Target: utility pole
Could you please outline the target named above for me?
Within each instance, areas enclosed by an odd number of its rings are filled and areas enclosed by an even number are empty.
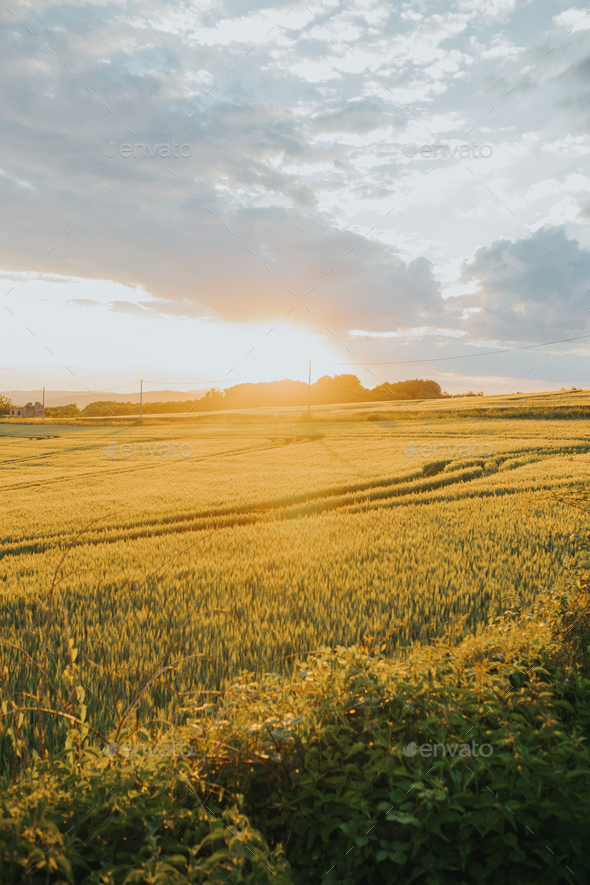
[[[140,420],[142,417],[142,409],[143,389],[143,379],[141,379],[140,382]]]
[[[309,362],[308,389],[308,421],[310,418],[310,411],[311,389],[311,359]]]

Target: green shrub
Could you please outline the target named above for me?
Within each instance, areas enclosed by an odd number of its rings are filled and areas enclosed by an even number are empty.
[[[587,882],[590,868],[586,846],[590,833],[590,816],[580,812],[590,801],[590,757],[580,737],[566,733],[558,720],[559,705],[545,685],[535,681],[503,698],[501,694],[474,688],[448,688],[434,683],[399,687],[395,699],[380,698],[377,686],[358,683],[356,693],[325,716],[319,727],[295,745],[288,787],[277,784],[269,797],[270,808],[280,806],[281,811],[254,819],[266,835],[282,842],[293,868],[295,885],[311,882],[367,883],[427,883],[431,885],[458,883],[527,883]],[[486,745],[487,758],[466,756],[470,738]],[[436,745],[437,757],[407,756],[418,744],[426,752]],[[586,705],[590,704],[590,685],[583,686]],[[441,757],[441,744],[455,755]],[[567,866],[574,872],[568,879]]]
[[[296,676],[245,673],[227,687],[221,702],[193,708],[193,724],[175,733],[192,747],[191,759],[107,758],[96,748],[86,748],[87,730],[71,730],[68,749],[27,772],[0,800],[0,857],[3,883],[29,882],[129,885],[133,883],[340,883],[351,885],[416,882],[420,885],[544,885],[590,882],[590,856],[585,849],[590,835],[590,755],[578,723],[589,719],[590,683],[580,674],[575,679],[575,702],[560,693],[548,668],[550,634],[544,621],[511,623],[505,619],[455,648],[439,645],[415,648],[405,660],[388,658],[375,649],[327,649],[310,657]],[[425,756],[417,747],[437,744],[436,755]],[[485,757],[476,751],[483,743],[492,747]]]
[[[74,762],[69,752],[54,758],[26,776],[0,798],[0,881],[5,885],[23,882],[88,885],[134,885],[156,883],[229,885],[235,883],[288,885],[292,880],[280,851],[271,851],[259,833],[252,828],[237,802],[228,802],[219,814],[211,813],[200,800],[185,763],[146,760],[131,771],[129,761],[109,760],[96,751],[87,750]]]

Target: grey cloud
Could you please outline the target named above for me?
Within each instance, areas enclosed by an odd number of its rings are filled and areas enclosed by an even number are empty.
[[[70,304],[87,307],[88,306],[103,306],[102,302],[96,300],[88,299],[77,298],[75,299],[71,299],[66,303]]]
[[[509,341],[522,340],[530,341],[559,337],[573,325],[578,331],[588,328],[588,320],[585,315],[590,306],[590,294],[585,286],[590,278],[590,252],[582,248],[576,240],[568,238],[563,228],[543,228],[529,238],[514,242],[503,240],[478,250],[472,262],[463,266],[462,282],[477,282],[479,296],[470,299],[471,304],[478,304],[481,310],[465,321],[465,329],[474,335]]]
[[[442,311],[442,300],[425,259],[404,264],[394,250],[339,231],[329,219],[315,210],[316,195],[308,182],[283,170],[282,163],[332,161],[346,169],[346,149],[338,145],[314,145],[310,140],[310,120],[265,97],[241,94],[241,105],[221,81],[217,99],[179,87],[179,72],[188,72],[187,51],[174,36],[166,35],[156,48],[150,46],[151,30],[141,31],[122,20],[116,29],[106,27],[111,10],[93,9],[93,43],[86,23],[82,41],[57,31],[46,38],[57,56],[49,56],[40,40],[23,49],[22,25],[6,37],[4,62],[14,68],[11,87],[4,86],[6,160],[14,174],[32,185],[23,191],[11,178],[0,179],[3,218],[7,232],[0,257],[5,268],[117,281],[149,292],[158,303],[113,302],[112,311],[151,312],[245,320],[277,314],[291,306],[287,285],[301,297],[315,283],[312,301],[331,325],[377,327],[384,319],[395,324],[414,321],[417,314]],[[153,145],[172,139],[194,146],[190,159],[104,157],[102,148],[110,142]],[[378,102],[372,98],[352,110],[351,129],[361,131],[378,121]],[[314,135],[343,124],[346,114],[336,111],[313,120]],[[37,23],[43,41],[53,10],[36,9]],[[70,14],[69,28],[84,27],[80,7]],[[205,46],[198,64],[215,54]],[[345,252],[354,245],[356,250],[345,262]],[[43,89],[38,89],[39,71],[43,77]]]
[[[144,315],[148,312],[142,307],[140,305],[133,302],[121,301],[114,301],[109,304],[109,309],[114,312],[134,316]]]
[[[160,300],[134,302],[117,300],[105,303],[96,300],[84,299],[71,299],[66,303],[86,307],[105,307],[112,312],[125,314],[133,316],[144,316],[148,314],[155,314],[161,316],[183,317],[190,318],[206,319],[207,317],[203,315],[203,311],[191,303]]]
[[[212,319],[212,317],[204,313],[202,309],[198,306],[185,300],[178,302],[161,299],[147,302],[142,301],[137,304],[146,311],[152,312],[162,316],[205,319]]]
[[[575,116],[575,126],[570,130],[575,133],[586,132],[590,131],[590,114],[587,109],[590,97],[590,89],[587,78],[590,74],[590,56],[581,63],[575,65],[553,81],[550,85],[552,87],[551,94],[553,107],[560,115],[570,114],[573,109]]]
[[[396,115],[390,111],[384,110],[382,102],[372,98],[364,98],[359,101],[340,103],[340,106],[334,109],[328,109],[312,116],[309,129],[313,132],[324,133],[343,132],[366,133],[386,125],[393,126],[401,131],[404,127],[397,119]]]

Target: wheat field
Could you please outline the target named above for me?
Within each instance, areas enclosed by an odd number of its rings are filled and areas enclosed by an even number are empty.
[[[513,608],[523,611],[546,592],[560,586],[571,563],[571,515],[561,501],[589,477],[590,421],[452,419],[432,422],[424,410],[410,420],[349,420],[345,421],[328,419],[326,412],[307,422],[282,413],[262,422],[253,415],[168,426],[159,422],[92,426],[6,422],[0,426],[4,508],[1,516],[3,680],[4,702],[39,704],[53,710],[63,705],[76,675],[84,684],[89,721],[104,734],[113,726],[117,708],[136,701],[136,723],[158,719],[180,722],[188,701],[218,690],[245,669],[289,670],[307,650],[386,637],[392,651],[445,635],[457,641]],[[58,748],[66,730],[62,720],[47,713],[46,744]]]

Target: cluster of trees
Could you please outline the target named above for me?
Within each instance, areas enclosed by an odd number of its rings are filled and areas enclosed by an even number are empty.
[[[140,411],[139,403],[112,401],[97,401],[88,405],[79,413],[81,417],[97,417],[102,416],[107,417],[121,415],[139,415]],[[170,413],[185,413],[191,410],[198,410],[202,399],[197,400],[158,402],[143,403],[142,415]]]
[[[75,403],[57,407],[45,407],[45,417],[65,418],[70,417],[77,417],[81,415],[81,411]]]
[[[372,401],[415,399],[429,399],[443,397],[447,397],[448,393],[441,391],[440,385],[436,382],[431,380],[415,379],[402,382],[392,383],[391,384],[385,383],[374,388],[370,393]]]
[[[420,379],[380,385],[372,390],[363,387],[357,376],[350,373],[333,376],[323,376],[314,383],[309,392],[307,383],[288,379],[269,382],[238,384],[224,391],[214,388],[201,399],[160,403],[156,402],[144,403],[143,414],[182,413],[252,408],[298,406],[306,408],[309,395],[312,406],[336,403],[369,402],[434,398],[448,396],[435,381]],[[79,415],[91,417],[100,416],[139,414],[139,404],[104,401],[98,401],[86,406]]]
[[[259,407],[288,406],[306,406],[310,395],[311,405],[318,405],[332,403],[344,403],[368,401],[372,399],[372,391],[365,389],[356,375],[346,374],[333,376],[323,376],[314,383],[309,392],[307,383],[287,379],[280,381],[241,384],[233,386],[225,391],[213,390],[206,394],[204,408],[237,409]]]
[[[380,385],[372,390],[364,388],[356,375],[344,374],[333,376],[323,376],[308,389],[308,385],[303,382],[287,380],[270,382],[239,384],[224,391],[213,389],[200,401],[199,410],[216,409],[233,409],[282,406],[306,406],[309,398],[312,405],[322,405],[336,403],[370,402],[442,397],[447,395],[435,381],[419,379]]]

